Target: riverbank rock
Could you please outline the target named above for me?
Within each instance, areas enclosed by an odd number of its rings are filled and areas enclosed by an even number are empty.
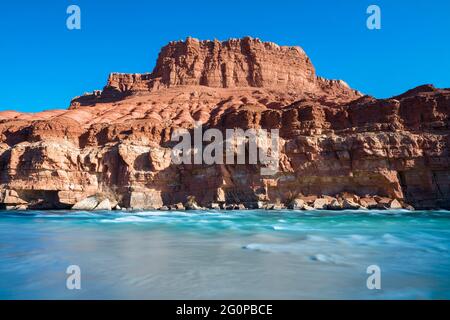
[[[396,199],[395,199],[391,201],[389,205],[390,209],[402,209],[403,207],[401,203]]]
[[[336,199],[332,200],[327,206],[327,209],[330,210],[342,210],[343,208],[343,206],[341,202],[340,202]]]
[[[2,190],[0,193],[0,203],[4,204],[6,206],[13,206],[24,205],[28,204],[28,202],[20,198],[18,194],[15,190]]]
[[[72,206],[72,210],[85,210],[89,211],[90,210],[94,210],[97,206],[99,204],[98,200],[95,196],[91,196],[91,197],[86,198],[78,202],[74,205]]]
[[[182,203],[175,203],[177,204],[173,204],[169,206],[170,210],[174,210],[179,211],[186,210],[186,209]]]
[[[8,211],[23,211],[28,210],[28,205],[24,204],[20,204],[22,205],[9,205],[5,206],[5,208],[4,209]]]
[[[359,202],[361,206],[362,206],[368,209],[376,209],[378,205],[377,201],[373,198],[369,197],[362,197]]]
[[[112,209],[110,200],[106,198],[100,202],[98,204],[95,208],[94,210],[105,210],[110,211]]]
[[[262,201],[257,201],[257,209],[265,209],[267,206],[267,204]]]
[[[377,202],[377,209],[382,209],[387,210],[385,209],[390,209],[390,205],[392,201],[392,199],[384,197],[375,197],[375,199]]]
[[[195,197],[191,196],[189,196],[187,201],[184,205],[184,206],[186,210],[200,210],[203,208],[199,205],[198,205],[195,199]]]
[[[323,210],[325,210],[326,209],[328,204],[328,200],[323,198],[319,198],[315,200],[313,204],[314,209]]]
[[[347,210],[355,210],[360,209],[361,206],[353,201],[354,200],[348,199],[344,199],[342,207]]]
[[[220,205],[217,203],[211,203],[210,205],[210,209],[219,210],[220,210]]]
[[[305,205],[305,201],[297,198],[298,199],[294,199],[289,206],[289,209],[297,210],[301,210],[303,209]]]
[[[318,196],[312,195],[308,196],[302,196],[298,198],[302,200],[303,200],[305,204],[312,206],[313,206],[314,203],[317,198],[318,200]]]

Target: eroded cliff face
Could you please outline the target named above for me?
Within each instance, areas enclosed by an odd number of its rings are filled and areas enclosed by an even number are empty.
[[[154,72],[146,74],[112,74],[103,90],[73,99],[69,109],[26,114],[10,111],[0,112],[0,203],[6,208],[67,208],[92,195],[100,195],[121,206],[138,209],[153,208],[185,202],[191,195],[203,206],[213,203],[243,203],[250,208],[260,202],[289,204],[295,198],[303,198],[312,205],[317,196],[342,202],[347,199],[382,202],[387,198],[410,204],[417,208],[450,208],[450,174],[449,139],[450,89],[437,89],[430,85],[419,87],[393,98],[380,100],[360,94],[341,81],[327,80],[316,76],[313,66],[303,50],[297,47],[283,47],[249,38],[224,41],[200,41],[190,38],[183,42],[172,42],[161,50]],[[203,128],[242,128],[280,129],[280,149],[279,172],[272,176],[261,176],[259,165],[174,165],[169,154],[175,143],[169,138],[176,128],[192,129],[195,121],[203,123]]]
[[[242,39],[232,39],[225,41],[200,41],[189,37],[184,41],[171,42],[161,50],[154,69],[152,73],[140,74],[129,74],[111,73],[104,89],[85,96],[76,98],[72,102],[73,107],[98,101],[104,102],[110,100],[121,99],[131,94],[143,94],[163,88],[167,88],[179,86],[205,86],[213,88],[262,88],[280,91],[290,95],[307,94],[343,100],[348,100],[360,96],[359,92],[350,88],[343,80],[328,80],[317,76],[310,60],[301,47],[288,47],[247,37]]]

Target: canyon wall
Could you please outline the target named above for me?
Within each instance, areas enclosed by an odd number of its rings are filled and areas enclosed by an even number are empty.
[[[378,99],[363,95],[340,80],[328,80],[317,76],[311,61],[300,47],[284,47],[250,38],[215,41],[202,41],[189,38],[185,41],[172,42],[162,49],[153,72],[142,74],[111,74],[104,89],[73,99],[68,109],[29,114],[10,111],[0,112],[0,204],[6,208],[69,208],[87,197],[96,195],[122,207],[138,209],[157,208],[186,202],[191,195],[203,207],[213,203],[244,204],[248,207],[256,207],[263,203],[279,203],[288,205],[294,199],[301,198],[311,202],[317,197],[339,199],[375,199],[375,203],[394,198],[405,207],[409,204],[417,208],[450,208],[450,172],[449,139],[450,90],[425,85],[389,99]],[[175,143],[170,137],[176,128],[192,129],[195,121],[202,123],[204,128],[279,129],[280,137],[279,172],[272,176],[261,176],[259,165],[218,164],[208,165],[174,165],[169,155]]]

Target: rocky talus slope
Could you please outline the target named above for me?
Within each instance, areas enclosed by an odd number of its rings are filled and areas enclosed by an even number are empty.
[[[427,84],[390,99],[375,99],[350,88],[345,82],[318,77],[310,60],[300,47],[284,47],[250,38],[223,41],[199,41],[188,37],[187,41],[172,42],[162,49],[153,72],[144,74],[111,74],[104,89],[75,98],[67,110],[54,110],[31,114],[8,111],[0,112],[0,206],[9,209],[48,209],[53,208],[106,209],[113,207],[140,209],[191,206],[253,207],[280,208],[284,205],[299,208],[395,208],[412,206],[416,208],[450,208],[450,167],[449,144],[450,89],[437,89]],[[278,174],[262,177],[258,165],[193,165],[174,165],[170,156],[173,145],[171,134],[177,128],[192,129],[195,121],[203,123],[203,128],[251,128],[280,129],[280,155]]]

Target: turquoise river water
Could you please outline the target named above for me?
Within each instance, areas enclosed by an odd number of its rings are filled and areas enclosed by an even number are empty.
[[[0,299],[255,299],[450,299],[450,212],[446,211],[358,211],[247,211],[174,211],[112,212],[29,211],[20,212],[0,211]],[[69,290],[66,285],[67,269],[70,265],[79,266],[81,289]],[[366,283],[369,275],[366,268],[372,265],[380,267],[381,290],[369,290]]]

